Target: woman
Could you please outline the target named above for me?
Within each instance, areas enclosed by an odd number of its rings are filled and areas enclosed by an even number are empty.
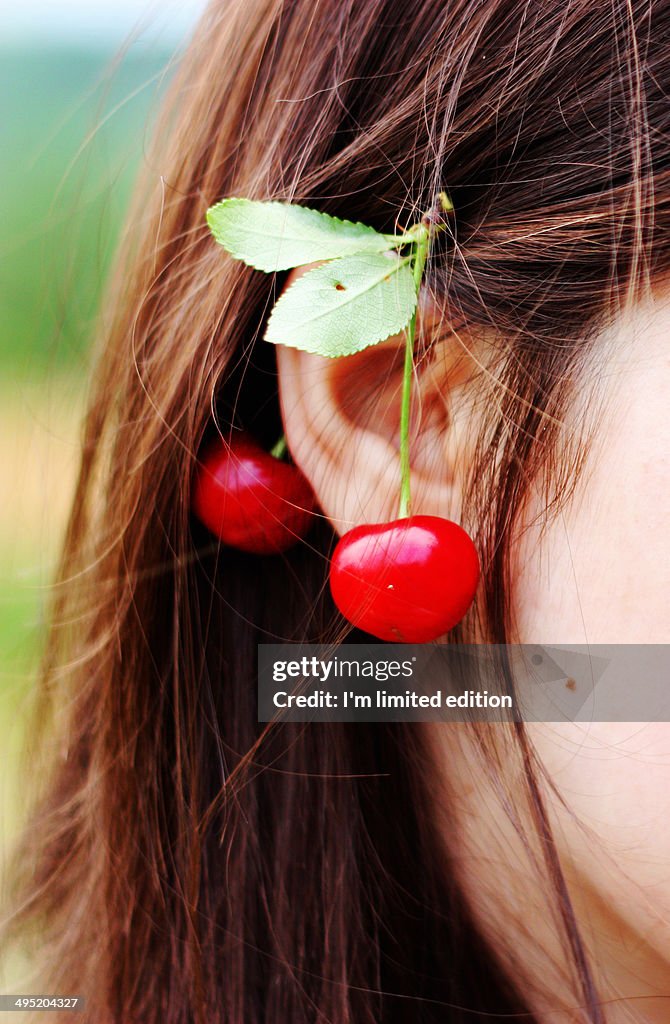
[[[256,722],[256,644],[266,641],[316,641],[345,636],[324,586],[333,542],[351,524],[390,518],[397,489],[398,384],[403,357],[396,339],[346,359],[329,360],[258,341],[279,280],[227,259],[206,230],[205,209],[226,195],[284,199],[392,232],[447,187],[455,209],[448,240],[431,254],[422,306],[412,457],[415,509],[461,521],[475,539],[484,570],[476,605],[450,639],[502,643],[669,642],[666,506],[670,485],[666,274],[670,261],[668,178],[670,171],[670,4],[632,0],[452,0],[336,0],[213,0],[183,61],[130,224],[107,310],[44,672],[44,699],[53,712],[53,762],[21,854],[19,935],[34,929],[49,991],[86,996],[85,1021],[282,1024],[286,1022],[666,1021],[670,988],[667,806],[668,726],[615,726],[282,725],[267,729]],[[282,557],[255,557],[219,547],[188,513],[196,455],[206,437],[243,425],[269,447],[285,429],[291,454],[313,487],[324,516],[305,542]]]

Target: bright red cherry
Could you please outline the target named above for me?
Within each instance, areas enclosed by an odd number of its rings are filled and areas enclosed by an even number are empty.
[[[229,445],[219,437],[200,458],[193,489],[192,510],[208,529],[229,546],[256,554],[270,554],[285,551],[303,537],[312,523],[316,498],[309,484],[298,468],[271,455],[245,432],[234,434]]]
[[[334,551],[330,572],[331,592],[336,605],[350,623],[382,640],[410,643],[429,642],[448,632],[462,619],[473,600],[480,576],[480,565],[476,549],[469,535],[457,523],[435,516],[418,515],[385,523],[355,527],[341,538]]]

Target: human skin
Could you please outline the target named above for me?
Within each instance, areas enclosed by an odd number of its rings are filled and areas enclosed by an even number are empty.
[[[588,445],[585,462],[569,501],[552,520],[545,516],[541,488],[533,488],[516,526],[511,593],[515,642],[543,644],[670,643],[670,533],[666,521],[670,490],[670,348],[670,291],[641,302],[598,338],[592,339],[577,398],[565,416],[563,438]],[[542,783],[561,863],[599,990],[613,1024],[626,1021],[666,1022],[670,1009],[670,729],[670,723],[528,724],[528,733],[547,781]],[[568,961],[551,908],[551,887],[528,810],[521,809],[519,823],[532,839],[527,850],[500,799],[505,788],[518,803],[523,789],[523,768],[511,753],[495,786],[490,779],[468,726],[426,726],[436,765],[435,812],[438,823],[448,800],[450,825],[445,830],[445,870],[456,871],[484,931],[544,1022],[580,1020],[581,995],[565,965]],[[397,472],[396,378],[390,361],[384,374],[374,362],[382,353],[362,354],[350,382],[379,391],[380,405],[374,416],[357,404],[340,360],[328,360],[280,347],[278,357],[282,406],[289,445],[336,530],[342,532],[354,523],[392,518]],[[415,507],[420,512],[458,516],[460,487],[472,431],[459,429],[459,402],[467,404],[468,374],[448,355],[431,386],[446,395],[451,407],[448,423],[434,409],[429,388],[419,396],[426,439],[416,442],[413,460]],[[500,738],[507,725],[491,726],[485,728]]]
[[[600,415],[574,496],[561,515],[544,530],[536,526],[526,530],[517,547],[514,574],[515,619],[519,642],[573,644],[670,644],[670,532],[666,518],[670,488],[670,419],[667,414],[670,391],[670,300],[666,292],[626,315],[594,345],[589,401]],[[670,723],[593,723],[587,724],[546,724],[527,726],[536,751],[558,794],[547,790],[557,843],[570,879],[581,922],[610,998],[629,998],[610,1007],[611,1020],[667,1020],[670,1012],[670,781]],[[537,496],[526,511],[529,521],[542,519]]]
[[[534,491],[521,519],[513,564],[513,610],[517,642],[545,644],[670,643],[670,536],[665,515],[670,491],[670,422],[666,414],[670,383],[670,304],[666,295],[640,306],[594,343],[586,391],[594,422],[587,458],[572,498],[556,518],[547,522],[538,491]],[[543,786],[557,848],[610,1021],[667,1021],[670,1003],[670,723],[528,724],[527,730],[549,784]],[[456,865],[483,927],[497,943],[504,927],[521,970],[503,950],[502,960],[522,975],[543,1020],[575,1020],[574,1014],[555,1010],[579,1004],[578,995],[556,965],[565,960],[543,903],[546,888],[541,867],[535,869],[482,772],[473,744],[461,728],[432,729],[436,762],[443,766],[444,785],[461,818],[460,854]],[[585,402],[573,408],[565,421],[566,434],[579,429]],[[507,782],[514,793],[513,769]]]

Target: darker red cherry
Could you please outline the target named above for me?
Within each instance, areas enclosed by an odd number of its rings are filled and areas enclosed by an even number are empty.
[[[312,489],[298,468],[271,455],[246,433],[234,434],[230,445],[219,438],[208,448],[200,459],[194,483],[192,506],[194,514],[217,536],[228,545],[244,551],[259,554],[270,554],[284,551],[303,537],[311,525],[315,501]]]
[[[386,523],[355,527],[341,538],[334,551],[330,573],[331,592],[336,605],[349,622],[381,640],[421,644],[436,639],[450,630],[462,619],[472,602],[480,576],[479,557],[470,536],[456,523],[434,516],[419,515]]]

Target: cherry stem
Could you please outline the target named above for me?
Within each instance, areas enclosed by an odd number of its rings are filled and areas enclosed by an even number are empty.
[[[416,228],[416,240],[413,258],[413,275],[417,296],[417,305],[405,332],[405,350],[400,419],[400,459],[401,481],[399,508],[399,518],[408,518],[411,514],[411,475],[409,441],[409,432],[411,405],[411,393],[414,364],[414,344],[419,296],[424,271],[429,252],[431,236],[430,221],[426,222],[428,218],[424,218]]]
[[[278,459],[282,459],[286,454],[288,450],[287,443],[285,435],[282,435],[270,450],[270,455]]]

